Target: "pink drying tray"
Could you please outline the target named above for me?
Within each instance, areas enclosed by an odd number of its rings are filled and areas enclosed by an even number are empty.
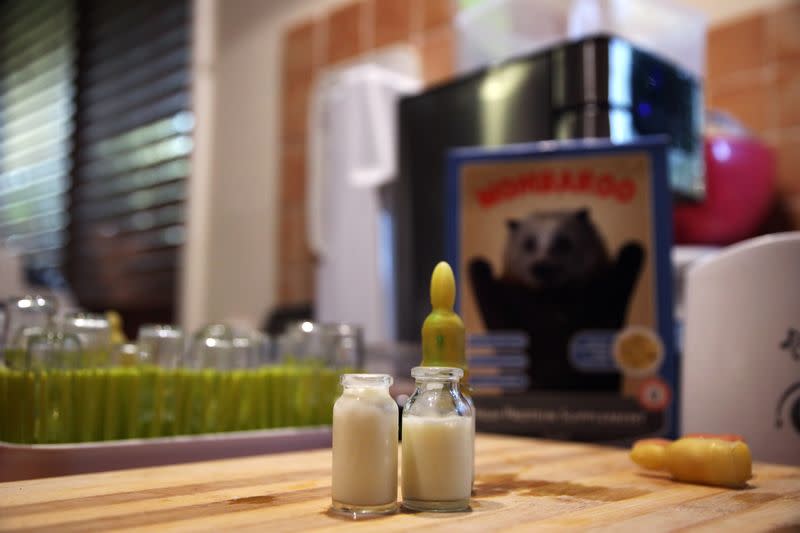
[[[321,426],[308,428],[289,428],[184,436],[84,443],[23,445],[0,442],[0,482],[172,464],[239,457],[244,456],[316,449],[330,447],[332,442],[331,426]]]

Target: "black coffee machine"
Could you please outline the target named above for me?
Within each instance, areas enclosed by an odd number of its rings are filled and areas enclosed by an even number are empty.
[[[399,178],[391,187],[395,236],[395,291],[404,297],[396,298],[397,336],[400,341],[419,342],[420,326],[429,311],[429,280],[434,265],[444,257],[444,188],[446,150],[459,146],[488,146],[555,139],[604,138],[623,143],[647,134],[669,134],[670,142],[668,154],[672,189],[678,199],[700,199],[704,194],[702,129],[703,99],[701,82],[669,62],[635,47],[629,41],[611,36],[595,36],[553,47],[492,66],[403,99],[399,107]]]

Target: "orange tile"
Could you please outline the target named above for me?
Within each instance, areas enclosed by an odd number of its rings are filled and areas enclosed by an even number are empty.
[[[281,188],[281,205],[286,206],[290,204],[302,204],[305,202],[306,186],[306,152],[304,144],[294,144],[282,146],[281,163],[281,173],[279,177]]]
[[[285,205],[282,214],[282,224],[280,248],[281,252],[281,260],[285,261],[296,262],[308,261],[311,257],[311,253],[309,249],[306,232],[306,211],[303,203]]]
[[[776,181],[779,190],[783,193],[791,193],[796,195],[800,195],[800,134],[796,131],[792,132],[784,130],[781,135],[775,147],[776,151],[777,172]]]
[[[279,299],[282,304],[293,304],[309,302],[313,302],[314,288],[313,274],[314,276],[313,264],[309,262],[285,264],[286,268],[284,275],[281,279],[279,290]]]
[[[415,17],[419,13],[419,19],[421,26],[418,31],[427,31],[445,25],[449,25],[452,21],[455,11],[454,0],[412,0],[412,9],[415,13]]]
[[[284,78],[281,91],[282,112],[282,130],[281,137],[284,141],[293,142],[304,142],[306,137],[309,100],[313,79],[310,72],[305,74],[295,76],[289,75]]]
[[[288,287],[288,281],[281,278],[279,282],[278,298],[276,303],[280,305],[288,305],[293,303],[290,298]]]
[[[767,60],[767,45],[766,17],[765,13],[758,13],[735,21],[712,28],[709,32],[707,46],[708,78],[713,79],[718,79],[739,71],[757,68]]]
[[[777,62],[770,62],[754,69],[736,71],[728,75],[715,78],[706,77],[704,90],[709,101],[720,95],[731,93],[747,89],[755,85],[769,85],[773,86],[777,84],[778,71]]]
[[[314,63],[315,31],[315,24],[313,20],[309,20],[293,26],[286,33],[283,40],[283,65],[284,71],[301,71],[313,68]]]
[[[449,79],[453,76],[455,68],[455,35],[452,28],[447,27],[432,31],[425,33],[420,42],[419,46],[423,64],[423,74],[426,85],[432,85]]]
[[[374,38],[374,46],[378,47],[397,42],[407,41],[411,33],[411,3],[407,0],[373,0]]]
[[[777,119],[776,113],[777,109],[774,86],[768,79],[754,77],[748,84],[738,84],[735,88],[711,92],[708,99],[710,106],[716,109],[728,112],[758,134],[775,128]]]
[[[776,92],[777,96],[778,116],[778,126],[782,128],[793,127],[800,127],[800,56],[793,59],[781,59],[778,64],[778,71]],[[798,26],[798,33],[800,33],[800,26]]]
[[[364,1],[357,1],[333,11],[329,14],[327,21],[327,31],[326,64],[332,64],[344,60],[366,51],[365,38],[366,6]]]
[[[773,58],[779,58],[783,59],[800,57],[800,2],[794,1],[782,5],[771,11],[768,16],[768,23],[771,54]]]
[[[292,228],[292,210],[286,206],[280,206],[279,239],[278,247],[279,253],[278,261],[281,265],[290,261],[290,250],[292,246],[292,239],[294,235],[294,231]]]

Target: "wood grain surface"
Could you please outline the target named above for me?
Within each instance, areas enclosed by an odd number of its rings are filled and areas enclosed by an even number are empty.
[[[755,464],[754,477],[747,489],[734,490],[679,483],[638,470],[630,461],[625,450],[588,445],[519,438],[479,435],[477,440],[476,491],[469,512],[446,514],[401,512],[387,517],[356,521],[332,516],[327,510],[330,503],[330,449],[4,483],[0,484],[0,530],[53,531],[61,532],[127,529],[167,531],[228,530],[238,528],[270,532],[349,529],[386,532],[426,528],[463,531],[588,529],[622,531],[663,531],[680,529],[785,531],[800,530],[800,467]]]

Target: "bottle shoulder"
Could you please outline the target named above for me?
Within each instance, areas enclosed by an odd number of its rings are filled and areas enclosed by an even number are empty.
[[[457,388],[432,388],[418,387],[405,404],[403,410],[403,416],[440,417],[450,417],[473,416],[473,409],[469,401]]]
[[[460,328],[462,331],[464,327],[463,321],[459,315],[452,311],[446,310],[434,310],[426,317],[423,323],[423,331],[427,328]]]
[[[361,408],[366,409],[378,409],[391,411],[397,414],[399,408],[396,402],[391,396],[387,390],[355,389],[346,389],[336,400],[334,404],[334,411],[341,410],[353,410]]]

